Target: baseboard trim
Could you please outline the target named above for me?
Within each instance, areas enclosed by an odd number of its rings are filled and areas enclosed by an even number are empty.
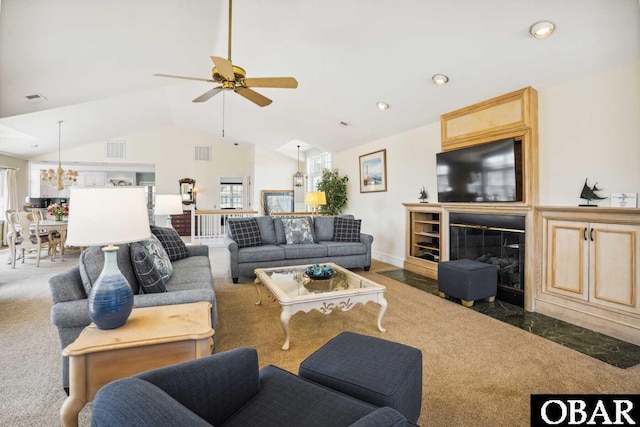
[[[403,266],[404,260],[403,258],[399,258],[388,254],[372,251],[372,258],[378,261],[384,262],[392,265],[396,267],[402,268]]]

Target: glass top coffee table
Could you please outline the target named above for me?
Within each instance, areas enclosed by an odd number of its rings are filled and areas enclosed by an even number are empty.
[[[300,311],[307,312],[314,309],[324,314],[329,314],[335,309],[347,311],[354,307],[357,303],[365,304],[370,301],[380,304],[380,310],[377,320],[377,327],[382,332],[386,332],[381,323],[382,319],[387,307],[387,302],[384,297],[385,287],[337,265],[332,263],[326,263],[336,272],[333,277],[326,279],[311,279],[304,272],[309,265],[255,269],[255,285],[258,298],[256,305],[260,305],[262,301],[260,287],[261,283],[282,307],[281,322],[285,337],[285,341],[282,350],[288,350],[290,338],[289,329],[289,321],[292,315]]]

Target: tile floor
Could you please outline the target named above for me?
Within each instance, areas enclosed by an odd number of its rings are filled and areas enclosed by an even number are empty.
[[[492,304],[482,300],[475,302],[471,309],[560,344],[620,368],[627,368],[640,363],[640,346],[636,345],[571,324],[542,314],[529,312],[520,307],[497,300]],[[399,269],[378,273],[385,276],[438,296],[437,281],[403,269]],[[449,298],[454,303],[460,303],[458,299]]]

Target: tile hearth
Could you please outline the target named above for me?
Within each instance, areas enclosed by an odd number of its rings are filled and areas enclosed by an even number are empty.
[[[640,346],[636,345],[538,313],[529,312],[518,306],[497,300],[493,304],[485,301],[476,301],[470,309],[547,339],[617,367],[624,369],[640,363]],[[437,281],[417,274],[407,270],[399,269],[377,273],[438,296]],[[448,298],[453,302],[460,303],[456,298]]]

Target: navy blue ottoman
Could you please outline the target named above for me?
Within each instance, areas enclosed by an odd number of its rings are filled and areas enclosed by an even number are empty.
[[[467,307],[471,307],[475,300],[484,299],[490,302],[495,300],[497,289],[497,269],[494,265],[465,259],[442,262],[438,264],[438,285],[439,295],[445,299],[448,295],[461,299],[462,304]]]
[[[406,345],[352,332],[343,332],[329,341],[303,361],[300,366],[298,375],[312,381],[374,405],[378,407],[389,406],[401,413],[412,422],[416,422],[420,414],[422,398],[422,354],[420,350]]]

